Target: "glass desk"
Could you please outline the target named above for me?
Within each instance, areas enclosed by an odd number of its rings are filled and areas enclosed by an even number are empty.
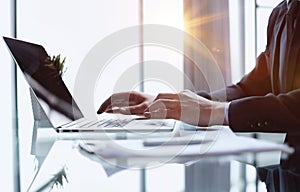
[[[52,128],[40,128],[40,126],[47,127],[47,123],[39,122],[40,123],[33,122],[34,117],[20,116],[19,140],[20,152],[19,174],[21,191],[35,191],[41,189],[45,189],[41,191],[133,191],[236,191],[266,191],[265,184],[258,181],[255,166],[259,167],[267,165],[278,164],[280,159],[280,153],[276,152],[231,156],[225,156],[214,158],[189,159],[188,163],[182,164],[183,159],[175,159],[164,164],[161,164],[158,159],[149,162],[141,161],[140,166],[134,166],[127,169],[118,169],[114,167],[104,166],[105,164],[82,154],[76,147],[76,138],[79,139],[81,135],[71,134],[57,134]],[[28,101],[28,106],[22,108],[27,115],[31,114],[28,109],[31,109],[30,101]],[[122,135],[115,139],[122,139]],[[279,139],[278,142],[283,142],[283,139]],[[93,134],[87,137],[93,138]],[[127,163],[125,161],[118,163]]]
[[[280,152],[273,152],[253,154],[249,153],[238,155],[229,155],[220,157],[192,158],[187,159],[181,158],[175,158],[165,163],[164,158],[150,159],[133,159],[117,161],[109,161],[93,158],[79,150],[77,146],[78,142],[75,138],[80,139],[81,135],[72,134],[58,135],[52,128],[40,128],[33,131],[32,142],[30,149],[31,156],[29,161],[25,162],[21,162],[21,175],[23,183],[22,191],[266,191],[266,185],[258,180],[256,168],[268,165],[279,164],[280,156]],[[275,169],[274,166],[266,169]],[[115,163],[123,166],[115,166]]]

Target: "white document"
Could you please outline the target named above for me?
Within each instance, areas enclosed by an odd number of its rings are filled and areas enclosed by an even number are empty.
[[[143,140],[123,140],[97,141],[89,140],[80,142],[79,147],[83,150],[101,157],[104,158],[118,158],[141,157],[196,157],[210,156],[233,155],[244,153],[251,153],[273,151],[281,151],[288,154],[293,153],[293,148],[283,144],[279,144],[271,142],[259,140],[247,137],[237,136],[226,126],[218,126],[206,131],[204,130],[196,133],[186,133],[182,137],[156,138],[151,138]]]

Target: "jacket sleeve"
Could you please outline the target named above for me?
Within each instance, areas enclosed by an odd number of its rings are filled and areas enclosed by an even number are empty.
[[[260,54],[260,55],[257,59],[257,63],[255,68],[248,74],[243,77],[240,82],[235,85],[231,85],[221,90],[220,90],[210,93],[203,91],[198,92],[197,94],[206,98],[216,101],[231,101],[242,98],[253,96],[261,96],[265,95],[270,92],[271,92],[271,87],[270,76],[268,72],[268,67],[267,65],[265,52],[264,52]]]
[[[297,89],[290,92],[283,94],[276,95],[272,94],[268,94],[265,96],[256,96],[248,97],[232,101],[229,107],[229,125],[233,131],[244,132],[254,131],[255,132],[278,132],[295,133],[300,131],[300,89]]]
[[[296,89],[287,93],[275,95],[272,92],[270,77],[266,60],[268,57],[264,51],[257,59],[256,67],[248,74],[244,76],[240,82],[235,85],[229,86],[222,90],[211,93],[200,92],[197,94],[213,100],[222,101],[220,95],[226,95],[226,101],[231,101],[229,108],[229,125],[232,130],[236,132],[280,132],[293,133],[300,132],[300,89]]]

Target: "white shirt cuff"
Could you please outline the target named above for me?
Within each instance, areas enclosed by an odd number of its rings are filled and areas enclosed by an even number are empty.
[[[225,116],[226,124],[229,124],[229,110],[230,102],[228,102],[227,104],[226,102],[225,111]]]

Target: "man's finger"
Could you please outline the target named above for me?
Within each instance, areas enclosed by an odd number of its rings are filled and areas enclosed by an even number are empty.
[[[119,113],[127,115],[143,115],[144,111],[147,107],[148,105],[145,103],[140,103],[142,104],[132,106],[124,107],[120,107],[119,109]]]
[[[166,119],[167,117],[167,110],[165,109],[157,109],[159,110],[151,111],[144,112],[144,116],[148,118],[155,119]]]
[[[107,108],[105,112],[110,113],[119,113],[127,115],[143,115],[144,111],[147,107],[148,105],[146,103],[142,103],[138,105],[128,106],[129,105],[125,106],[116,107],[118,106],[116,106],[108,108]]]
[[[164,109],[157,109],[159,110],[152,111],[148,111],[144,112],[144,116],[151,119],[179,119],[180,117],[179,113],[177,112],[179,111]]]
[[[97,112],[97,114],[100,114],[106,111],[109,106],[110,106],[111,102],[111,97],[110,97],[104,101],[99,108]]]
[[[127,110],[130,111],[131,114],[137,114],[141,115],[145,112],[144,111],[148,106],[148,104],[144,102],[142,103],[141,104],[127,107]]]
[[[111,111],[113,107],[121,107],[126,106],[135,105],[136,102],[132,101],[132,98],[130,98],[131,93],[118,93],[113,95],[103,102],[101,106],[100,106],[98,111],[96,112],[99,114],[103,113],[104,112]]]
[[[180,102],[178,100],[164,99],[160,99],[158,100],[157,100],[150,104],[145,110],[146,111],[154,111],[160,109],[171,109],[171,110],[180,108]]]
[[[111,97],[108,99],[102,104],[97,112],[99,114],[105,112],[110,111],[115,107],[120,107],[127,106],[131,103],[129,101],[121,100],[122,99],[116,100],[117,99],[112,99],[112,97]]]

